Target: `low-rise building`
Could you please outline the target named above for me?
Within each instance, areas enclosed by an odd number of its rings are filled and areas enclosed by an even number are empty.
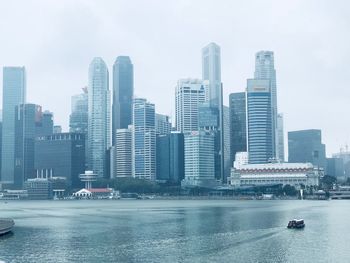
[[[52,199],[53,196],[52,183],[50,180],[43,178],[35,178],[33,179],[28,179],[24,184],[24,189],[27,190],[29,200],[30,199],[36,199],[34,200],[43,199]]]
[[[269,163],[267,164],[250,164],[242,165],[231,170],[230,185],[237,187],[243,186],[262,185],[274,185],[278,184],[296,186],[294,187],[298,188],[302,185],[307,186],[319,186],[319,179],[323,174],[323,170],[315,167],[310,163]]]

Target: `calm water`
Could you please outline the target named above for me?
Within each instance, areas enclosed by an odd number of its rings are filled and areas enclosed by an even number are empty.
[[[7,262],[350,262],[350,202],[346,201],[201,201],[112,200],[98,201],[12,201],[0,203],[0,217],[13,217],[16,223],[13,234],[0,237],[0,260]],[[286,226],[288,219],[303,217],[307,223],[304,230],[288,230]]]

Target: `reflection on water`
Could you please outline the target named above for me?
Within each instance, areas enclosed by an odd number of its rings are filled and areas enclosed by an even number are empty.
[[[347,227],[350,216],[350,203],[339,201],[325,202],[299,201],[190,201],[118,200],[116,201],[16,201],[0,204],[0,217],[13,217],[16,223],[14,233],[0,238],[0,259],[9,262],[158,262],[334,262],[347,262],[350,255],[349,247],[350,241]],[[286,228],[288,220],[300,217],[305,218],[306,226],[304,230],[290,230]]]

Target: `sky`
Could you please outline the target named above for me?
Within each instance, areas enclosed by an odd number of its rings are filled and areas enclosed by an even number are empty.
[[[254,55],[259,50],[274,50],[277,81],[278,111],[284,114],[285,135],[288,131],[314,128],[322,130],[323,141],[326,145],[328,156],[350,143],[349,101],[350,97],[350,2],[346,0],[293,0],[288,1],[272,0],[221,1],[189,0],[106,1],[102,0],[21,0],[0,0],[0,66],[25,66],[27,73],[27,101],[41,105],[54,113],[55,124],[61,125],[66,132],[69,126],[69,116],[71,109],[71,96],[80,93],[82,88],[88,84],[88,67],[93,57],[100,56],[107,62],[110,74],[110,89],[112,85],[112,66],[117,56],[129,55],[134,65],[135,96],[146,98],[155,104],[157,113],[174,115],[174,94],[177,80],[181,78],[201,78],[201,49],[211,41],[221,46],[222,78],[224,90],[224,104],[228,105],[228,95],[233,92],[245,91],[246,79],[254,77]]]

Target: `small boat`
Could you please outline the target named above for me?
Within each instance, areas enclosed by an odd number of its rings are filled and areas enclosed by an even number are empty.
[[[10,232],[15,224],[13,219],[0,219],[0,235],[4,235]]]
[[[294,219],[290,221],[289,222],[287,226],[287,228],[294,228],[298,229],[306,227],[305,226],[305,224],[303,219]]]

